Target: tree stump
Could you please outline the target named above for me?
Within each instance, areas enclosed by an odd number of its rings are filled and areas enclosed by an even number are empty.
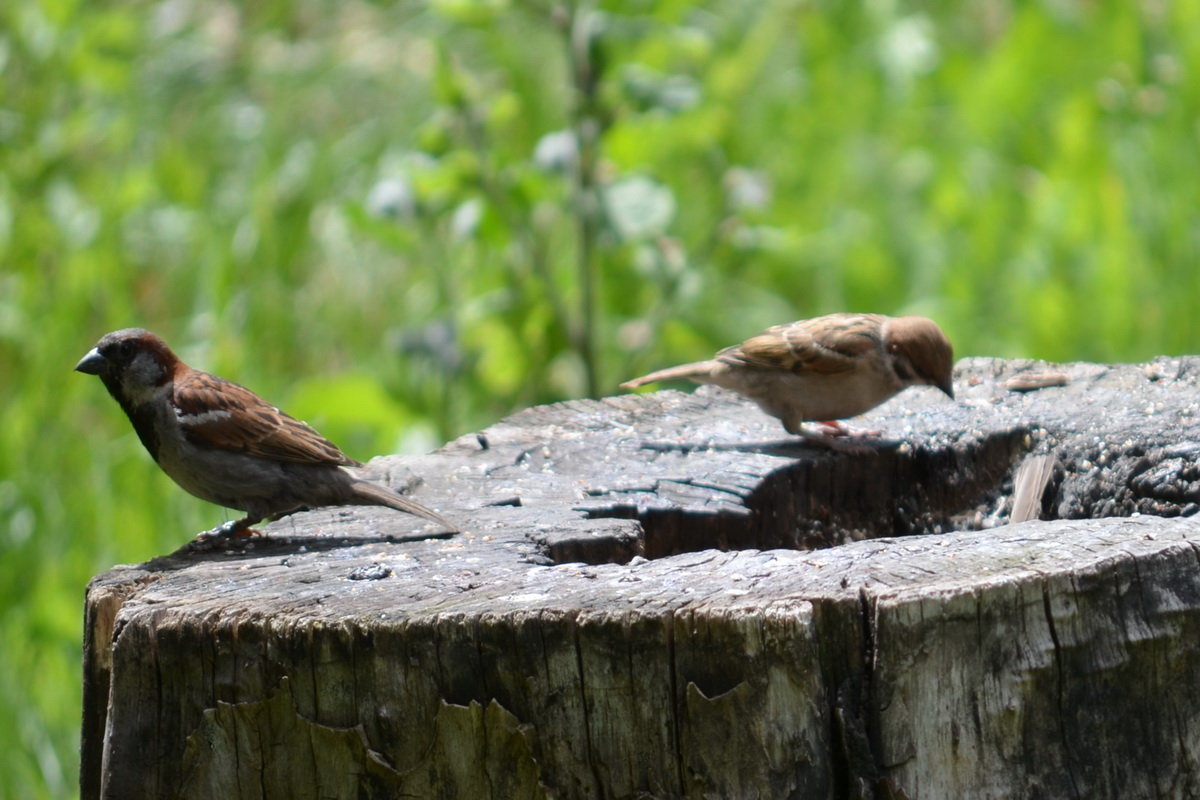
[[[793,440],[749,403],[721,390],[669,391],[532,408],[424,457],[376,459],[377,474],[460,523],[468,532],[444,539],[414,518],[381,508],[326,509],[264,527],[265,536],[221,552],[180,552],[102,574],[87,589],[81,794],[86,798],[723,798],[1192,797],[1200,795],[1200,592],[1195,514],[1200,505],[1197,357],[1119,366],[969,359],[957,367],[957,403],[923,389],[910,390],[856,422],[886,432],[866,453],[830,453]]]

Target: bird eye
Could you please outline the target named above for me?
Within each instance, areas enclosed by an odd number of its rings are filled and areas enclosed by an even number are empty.
[[[135,349],[134,343],[130,341],[126,340],[120,342],[117,346],[117,353],[120,360],[125,361],[132,359]]]

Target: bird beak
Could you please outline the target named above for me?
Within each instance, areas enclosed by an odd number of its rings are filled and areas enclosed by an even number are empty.
[[[108,367],[109,362],[96,348],[92,348],[77,364],[74,368],[77,371],[88,374],[99,375]]]
[[[945,394],[951,399],[954,399],[954,393],[953,384],[951,379],[947,379],[945,382],[937,384],[937,388]]]

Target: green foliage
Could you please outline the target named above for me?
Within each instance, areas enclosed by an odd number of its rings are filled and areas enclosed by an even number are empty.
[[[0,741],[0,797],[70,797],[77,775],[80,603],[86,578],[116,561],[145,560],[224,518],[159,475],[97,382],[69,369],[103,331],[137,323],[161,332],[190,362],[236,379],[322,427],[359,459],[398,448],[424,449],[528,404],[613,391],[620,378],[704,354],[779,321],[845,309],[926,313],[941,321],[962,354],[1026,355],[1056,359],[1132,359],[1196,349],[1198,155],[1200,8],[1195,3],[867,2],[772,0],[559,5],[531,0],[440,0],[429,4],[269,0],[245,5],[205,0],[29,0],[0,4],[0,400]]]

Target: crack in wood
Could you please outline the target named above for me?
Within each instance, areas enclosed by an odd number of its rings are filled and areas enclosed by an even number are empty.
[[[625,486],[611,491],[606,503],[604,491],[588,491],[597,501],[579,505],[590,519],[635,517],[641,522],[644,554],[653,559],[699,549],[774,548],[809,549],[834,546],[856,539],[972,527],[966,523],[976,509],[997,507],[1005,496],[1014,461],[1026,452],[1028,431],[1020,427],[961,444],[953,450],[934,451],[894,448],[863,456],[848,455],[784,462],[759,474],[757,485],[747,480],[738,481],[738,489],[715,475],[705,478],[656,478],[650,486]],[[951,483],[938,478],[952,469],[967,477]],[[669,490],[676,485],[697,490],[689,494]],[[619,561],[608,554],[604,560]]]
[[[1072,756],[1072,743],[1068,734],[1066,724],[1067,709],[1064,703],[1066,672],[1063,662],[1063,646],[1058,634],[1053,612],[1049,583],[1042,583],[1042,600],[1045,618],[1051,642],[1054,661],[1056,691],[1055,702],[1063,756],[1063,766],[1069,782],[1072,797],[1081,798],[1075,773],[1074,760]]]

